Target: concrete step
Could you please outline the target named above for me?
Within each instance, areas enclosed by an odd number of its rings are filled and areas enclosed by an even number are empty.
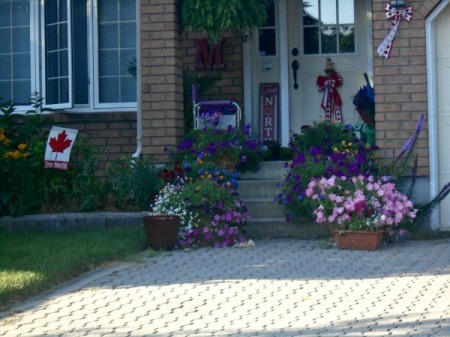
[[[284,180],[287,173],[287,169],[285,167],[285,161],[270,161],[266,162],[262,162],[261,169],[256,172],[243,172],[239,174],[240,180],[272,180],[277,179]]]
[[[246,199],[245,202],[247,206],[249,214],[253,219],[266,218],[284,218],[285,213],[284,211],[284,207],[278,204],[272,199]]]
[[[288,238],[299,239],[325,239],[331,236],[328,226],[321,224],[317,224],[313,222],[288,222],[283,218],[261,218],[259,219],[254,219],[249,221],[246,227],[246,238],[251,239],[284,239]]]
[[[248,199],[257,198],[261,199],[264,198],[268,199],[273,200],[275,195],[281,192],[281,184],[284,182],[281,180],[244,180],[239,182],[239,187],[238,189],[240,198],[244,200]]]

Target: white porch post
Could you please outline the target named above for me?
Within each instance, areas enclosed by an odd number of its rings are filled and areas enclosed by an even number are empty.
[[[279,53],[280,57],[280,106],[281,146],[287,146],[289,142],[289,70],[289,57],[287,27],[287,7],[286,0],[279,0],[279,31],[280,49]]]

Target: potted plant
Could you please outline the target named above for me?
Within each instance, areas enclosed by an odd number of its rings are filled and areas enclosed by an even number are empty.
[[[176,218],[178,222],[178,228],[176,234],[171,236],[171,247],[180,248],[193,248],[205,246],[224,247],[244,242],[243,232],[248,216],[245,204],[237,198],[237,182],[228,171],[215,168],[211,170],[198,169],[196,173],[189,176],[175,178],[174,182],[169,183],[161,190],[152,206],[152,212],[146,217],[147,221],[161,216]],[[160,221],[161,227],[166,226]],[[162,228],[159,232],[165,232]],[[152,233],[156,237],[158,233]]]
[[[237,0],[233,1],[227,0],[182,0],[181,5],[181,22],[182,26],[188,26],[191,31],[196,30],[201,31],[212,39],[214,43],[220,42],[222,31],[233,31],[244,32],[253,27],[261,26],[265,21],[267,16],[266,7],[270,0]]]
[[[337,246],[346,249],[365,249],[374,250],[381,247],[383,231],[401,230],[403,224],[410,222],[415,218],[417,211],[410,200],[396,189],[396,185],[385,178],[376,179],[372,176],[366,176],[362,175],[350,177],[333,175],[329,178],[311,179],[306,190],[306,197],[312,200],[317,205],[313,213],[317,223],[329,223],[334,230]],[[358,236],[355,239],[355,232]]]
[[[201,130],[191,130],[184,138],[172,155],[176,161],[180,162],[184,166],[202,165],[208,163],[214,163],[216,167],[234,170],[237,165],[240,170],[257,170],[262,159],[261,153],[265,151],[266,147],[258,140],[253,137],[251,133],[251,126],[235,127],[229,126],[225,129],[219,127],[212,117],[211,122],[208,127]]]

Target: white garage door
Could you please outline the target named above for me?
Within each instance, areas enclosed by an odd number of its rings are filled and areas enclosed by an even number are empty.
[[[450,182],[450,89],[450,20],[450,5],[448,5],[435,20],[435,49],[436,61],[437,105],[437,120],[438,142],[438,150],[439,162],[438,167],[439,191],[446,183]],[[439,216],[441,229],[450,229],[450,195],[441,204]]]

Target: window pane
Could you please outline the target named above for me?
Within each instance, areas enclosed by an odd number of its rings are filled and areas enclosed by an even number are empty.
[[[0,27],[10,27],[11,23],[11,6],[10,1],[0,1]]]
[[[276,55],[276,44],[275,29],[262,29],[260,30],[259,39],[259,55],[262,56],[267,56]]]
[[[0,65],[1,63],[0,72],[0,80],[7,80],[12,79],[12,62],[11,64],[12,58],[10,54],[8,54],[4,55],[0,54]]]
[[[315,54],[319,53],[319,28],[305,28],[304,31],[304,53],[307,54]]]
[[[89,90],[88,61],[87,32],[87,0],[78,0],[76,1],[72,1],[72,16],[77,18],[72,27],[73,37],[72,44],[73,42],[73,58],[77,61],[72,63],[73,71],[73,96],[74,104],[89,104]]]
[[[23,80],[31,78],[30,77],[30,58],[28,54],[16,54],[13,59],[13,78],[15,79],[19,79]]]
[[[354,15],[354,0],[339,0],[339,23],[342,24],[352,24],[355,22]]]
[[[136,91],[137,93],[136,86],[136,80],[129,76],[128,77],[122,78],[121,81],[121,101],[124,102],[135,102],[136,100]]]
[[[319,22],[319,0],[306,0],[308,1],[303,1],[303,25],[317,25]]]
[[[13,21],[15,26],[27,26],[29,25],[30,15],[30,3],[29,1],[25,1],[21,0],[23,1],[13,1],[12,6],[12,23]]]
[[[135,56],[135,50],[122,50],[120,54],[120,74],[123,76],[128,77],[126,76],[131,76],[128,72],[128,68],[130,64],[130,63]]]
[[[14,81],[13,88],[13,95],[14,99],[13,100],[15,104],[20,105],[29,105],[30,103],[31,89],[31,81],[29,80],[22,80],[20,81]]]
[[[98,36],[99,42],[99,49],[117,48],[118,44],[119,44],[118,39],[119,34],[118,31],[118,24],[104,23],[100,25],[99,24],[98,30],[99,38]]]
[[[320,5],[321,13],[321,23],[324,24],[336,24],[337,22],[337,15],[336,0],[321,0],[321,7]]]
[[[45,7],[45,71],[45,96],[47,104],[60,104],[69,102],[69,57],[68,30],[69,28],[67,18],[67,0],[57,0],[53,1],[47,1],[44,3]]]
[[[99,0],[98,5],[98,42],[99,50],[98,55],[99,77],[99,103],[128,102],[136,102],[136,84],[130,86],[130,80],[135,82],[128,73],[127,71],[130,60],[136,57],[136,13],[135,0]]]
[[[99,19],[98,17],[99,22],[119,21],[118,20],[118,6],[117,2],[120,0],[98,0],[98,13]],[[125,7],[127,1],[128,2],[132,2],[123,0],[119,2],[123,2]],[[133,3],[134,5],[134,1],[132,1]]]
[[[0,44],[1,48],[0,50],[0,54],[9,53],[11,53],[11,28],[7,27],[9,28],[0,28]]]
[[[124,23],[120,24],[120,44],[121,48],[136,48],[136,38],[132,38],[136,36],[136,24],[137,23],[133,22],[131,23]]]
[[[270,1],[267,6],[267,19],[264,25],[264,27],[274,27],[276,22],[275,17],[275,6],[274,1]]]
[[[110,103],[117,102],[119,98],[120,90],[119,79],[117,78],[101,78],[99,83],[100,89],[100,96],[99,98],[101,103]]]
[[[354,22],[355,18],[354,7],[354,0],[303,0],[304,50],[304,54],[355,53]],[[310,26],[319,26],[316,31]]]
[[[29,52],[30,50],[30,34],[29,27],[21,27],[19,28],[14,28],[12,31],[12,48],[13,52]]]
[[[103,76],[116,76],[120,74],[119,64],[120,66],[119,57],[119,52],[116,50],[102,50],[104,51],[100,51],[99,58],[99,73]]]
[[[128,1],[124,0],[126,1],[119,1],[119,5],[120,21],[136,21],[136,10],[135,6],[131,6],[126,2],[132,2],[134,5],[135,1],[134,0],[132,1]]]
[[[339,52],[344,53],[348,53],[355,52],[355,43],[354,30],[354,26],[352,25],[350,26],[340,26],[339,29]]]
[[[0,96],[2,100],[13,100],[16,105],[29,104],[31,89],[30,38],[30,2],[25,0],[0,0]]]
[[[332,27],[328,26],[329,27],[322,27],[321,41],[322,43],[322,53],[326,54],[329,53],[336,53],[337,51],[337,44],[336,27]]]

